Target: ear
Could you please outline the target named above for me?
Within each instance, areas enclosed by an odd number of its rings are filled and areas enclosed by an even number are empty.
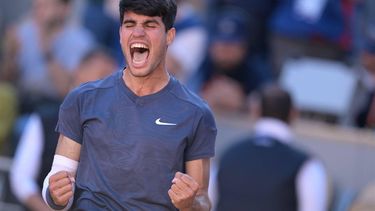
[[[170,46],[168,45],[172,44],[173,41],[175,37],[176,33],[176,29],[173,27],[167,31],[167,45]]]

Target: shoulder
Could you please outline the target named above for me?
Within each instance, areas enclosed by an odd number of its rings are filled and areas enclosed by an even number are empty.
[[[73,103],[77,103],[80,104],[90,99],[91,98],[95,98],[100,92],[104,92],[111,91],[116,85],[119,72],[117,70],[116,72],[102,79],[94,81],[84,83],[75,88],[71,91],[69,93],[65,98],[63,105],[63,107],[68,106]]]
[[[175,78],[171,78],[171,80],[174,80],[174,86],[172,90],[170,91],[173,96],[179,101],[182,103],[186,104],[186,106],[189,106],[200,114],[204,116],[213,116],[211,109],[205,101],[195,93],[182,84],[177,80]]]
[[[247,158],[247,156],[253,156],[248,152],[251,151],[253,145],[252,143],[252,139],[251,137],[247,137],[236,141],[230,145],[227,149],[225,149],[223,153],[220,157],[221,162],[226,161],[233,160],[231,159],[236,159],[239,157],[243,157],[244,154]]]
[[[80,26],[81,25],[72,24],[68,24],[64,29],[63,33],[66,37],[67,36],[78,39],[87,38],[93,39],[93,37],[91,33],[85,28]]]
[[[17,41],[18,46],[19,45],[23,44],[31,39],[35,36],[36,30],[35,24],[30,20],[23,20],[15,24],[9,26],[5,31],[5,35],[4,38],[8,41],[6,42],[13,41]]]
[[[95,44],[95,40],[92,34],[86,29],[73,24],[68,24],[64,29],[59,35],[57,39],[59,40],[59,43],[66,45],[68,42],[71,46],[73,44],[76,49],[79,48],[86,48],[90,47],[90,48]],[[65,46],[66,49],[69,46]]]
[[[300,148],[293,145],[289,145],[280,143],[285,149],[285,151],[289,152],[290,156],[296,157],[302,159],[300,160],[306,161],[310,159],[311,157],[311,155],[306,151]]]

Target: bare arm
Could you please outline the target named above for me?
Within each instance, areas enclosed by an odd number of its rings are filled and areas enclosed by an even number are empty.
[[[65,210],[69,209],[73,201],[74,190],[75,174],[77,168],[80,155],[80,151],[81,145],[69,138],[62,135],[60,135],[58,142],[54,159],[50,173],[47,176],[44,181],[42,194],[45,201],[51,208],[57,209],[56,206],[59,206],[58,209],[62,210],[61,206]]]
[[[76,161],[79,161],[80,155],[81,145],[73,140],[65,136],[61,135],[60,135],[56,149],[55,155],[56,154],[61,155]]]
[[[186,173],[192,177],[199,185],[199,188],[194,201],[192,210],[210,210],[211,206],[210,200],[208,196],[209,175],[210,163],[210,159],[199,159],[201,160],[197,160],[191,161],[186,163]]]
[[[203,211],[210,210],[211,204],[208,195],[209,173],[210,159],[200,159],[197,160],[186,162],[186,174],[181,173],[177,172],[175,177],[172,182],[172,186],[168,193],[175,207],[182,211]]]

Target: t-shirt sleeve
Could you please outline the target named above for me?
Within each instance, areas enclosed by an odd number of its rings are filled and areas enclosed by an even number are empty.
[[[79,97],[79,93],[77,89],[75,89],[67,95],[62,104],[60,107],[59,113],[59,117],[56,128],[56,132],[57,132],[75,141],[80,144],[82,144],[82,131],[80,115]]]
[[[212,113],[207,107],[196,125],[194,134],[191,141],[188,144],[187,148],[185,152],[185,161],[189,161],[194,160],[213,157],[215,154],[215,143],[217,132],[215,121]]]

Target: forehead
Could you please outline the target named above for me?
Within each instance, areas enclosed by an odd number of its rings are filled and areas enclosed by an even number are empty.
[[[162,23],[162,18],[158,16],[148,16],[139,14],[129,11],[124,13],[124,21],[129,20],[135,21],[138,22],[151,21],[149,20],[160,22],[158,23]]]

